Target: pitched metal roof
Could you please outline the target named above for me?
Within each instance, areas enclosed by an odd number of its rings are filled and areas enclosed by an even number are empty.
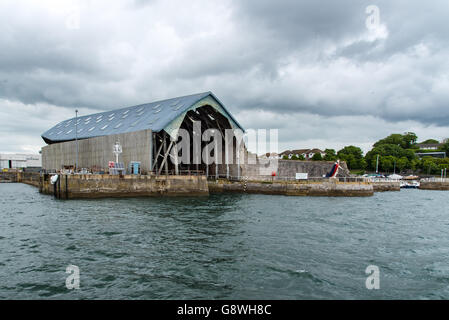
[[[83,139],[100,136],[132,132],[149,129],[158,132],[164,129],[173,121],[191,108],[197,103],[206,98],[213,98],[221,108],[225,116],[238,127],[243,130],[242,128],[213,93],[209,92],[196,94],[164,100],[110,111],[72,118],[61,122],[41,135],[46,143],[52,143],[75,140],[76,138]],[[75,133],[77,127],[77,137]]]

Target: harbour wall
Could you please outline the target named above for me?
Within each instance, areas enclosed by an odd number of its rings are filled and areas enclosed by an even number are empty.
[[[18,174],[19,173],[13,172],[0,172],[0,182],[4,182],[2,183],[9,182],[17,182]]]
[[[209,194],[206,176],[147,176],[125,175],[121,176],[115,175],[61,175],[55,184],[51,184],[49,175],[41,175],[40,191],[45,194],[49,194],[61,199],[103,198],[108,197],[130,197],[153,196],[190,196],[207,195]]]
[[[286,181],[275,180],[271,181],[252,180],[230,181],[223,179],[208,181],[205,176],[182,175],[178,176],[130,175],[61,175],[59,180],[54,186],[50,182],[51,175],[47,174],[20,172],[1,172],[0,180],[25,183],[39,188],[40,192],[64,199],[116,197],[165,196],[187,195],[185,196],[206,195],[210,193],[231,192],[289,195],[296,196],[372,196],[374,192],[387,191],[400,191],[399,182],[373,182],[345,179],[333,179]],[[449,190],[449,178],[446,184],[436,183],[422,184],[422,188],[437,190]]]
[[[1,172],[0,175],[0,181],[3,182],[23,183],[31,185],[37,187],[39,187],[40,181],[40,175],[39,173],[31,172]]]
[[[208,185],[210,193],[232,192],[245,193],[271,194],[297,196],[338,196],[353,197],[372,196],[374,193],[373,185],[366,182],[339,182],[334,179],[330,179],[319,182],[301,181],[275,181],[271,182],[265,181],[243,181],[233,182],[225,180],[209,181]]]
[[[419,189],[428,190],[449,190],[449,179],[444,179],[438,180],[440,179],[436,179],[432,181],[428,181],[422,180],[421,179]]]
[[[378,182],[374,181],[373,183],[372,181],[374,192],[378,192],[395,191],[400,191],[400,182],[398,181],[386,181]]]

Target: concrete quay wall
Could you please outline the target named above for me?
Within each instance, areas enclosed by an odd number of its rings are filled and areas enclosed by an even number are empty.
[[[45,175],[41,177],[41,185],[40,190],[42,193],[54,195],[58,198],[63,199],[97,198],[112,197],[129,197],[152,196],[186,196],[209,195],[207,181],[205,176],[140,176],[126,175],[122,176],[114,175],[61,175],[57,183],[52,186],[49,175]]]
[[[394,181],[388,182],[390,181],[386,181],[382,182],[372,182],[373,186],[374,192],[378,192],[395,191],[400,191],[400,182],[398,181]]]
[[[269,194],[287,195],[296,196],[332,196],[355,197],[372,196],[374,193],[373,185],[369,183],[359,182],[348,182],[344,183],[333,180],[318,182],[285,182],[249,181],[231,182],[224,180],[220,180],[216,181],[209,181],[209,192],[213,193],[228,192],[250,193]]]
[[[419,189],[428,190],[449,190],[449,179],[444,180],[444,179],[441,181],[436,180],[434,181],[420,181],[420,185]]]
[[[39,187],[40,179],[40,175],[39,173],[29,172],[0,172],[0,181],[4,182],[23,183],[31,185],[37,187]]]

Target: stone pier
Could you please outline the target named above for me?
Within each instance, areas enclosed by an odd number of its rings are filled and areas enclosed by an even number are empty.
[[[374,193],[373,185],[367,182],[339,182],[333,179],[330,179],[319,182],[301,181],[287,181],[283,182],[277,181],[270,182],[266,181],[244,181],[232,182],[225,180],[209,181],[208,185],[210,193],[231,192],[248,193],[271,194],[297,196],[330,196],[357,197],[372,196]]]
[[[384,181],[378,182],[374,181],[376,182],[372,182],[374,191],[375,192],[395,191],[400,191],[400,182],[398,181]]]
[[[449,190],[449,179],[436,179],[432,180],[421,180],[419,189],[430,190]]]
[[[204,176],[172,176],[126,175],[122,176],[114,175],[60,175],[57,183],[52,185],[48,174],[41,177],[40,192],[53,195],[58,198],[63,199],[98,198],[113,197],[130,197],[153,196],[196,196],[209,194],[206,177]]]

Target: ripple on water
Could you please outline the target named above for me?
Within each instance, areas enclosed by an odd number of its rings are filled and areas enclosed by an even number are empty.
[[[35,188],[17,184],[1,185],[2,205],[0,224],[0,298],[122,299],[175,299],[244,298],[266,299],[329,298],[352,299],[392,298],[449,299],[449,237],[449,215],[441,210],[441,203],[447,202],[447,193],[431,191],[380,193],[370,198],[319,198],[226,194],[197,198],[155,198],[61,201],[39,194]],[[376,293],[368,292],[364,285],[367,265],[378,265],[382,274],[382,289]],[[74,294],[65,288],[66,267],[71,264],[79,266],[82,290]]]

